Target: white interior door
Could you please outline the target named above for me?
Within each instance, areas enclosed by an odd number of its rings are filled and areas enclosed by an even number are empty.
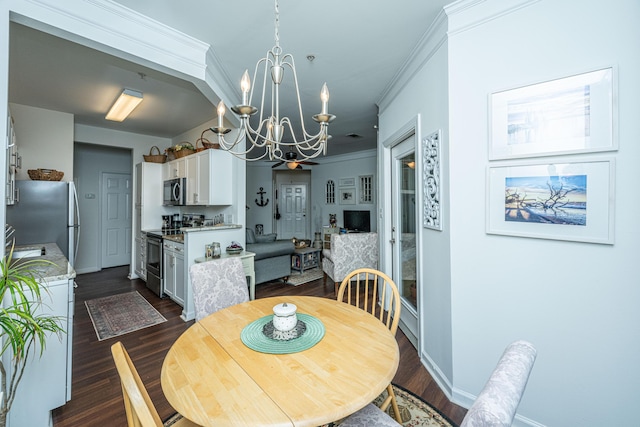
[[[278,198],[280,218],[277,222],[277,229],[278,239],[291,239],[294,237],[302,239],[307,237],[307,219],[306,215],[307,211],[307,184],[281,184]]]
[[[103,268],[125,265],[129,264],[131,260],[131,237],[132,221],[131,216],[132,204],[131,174],[103,173],[102,178],[102,199],[103,203],[102,216],[102,253],[101,260]]]
[[[412,135],[391,149],[392,165],[391,169],[392,183],[392,217],[393,279],[398,286],[401,295],[402,307],[400,324],[402,329],[413,344],[417,347],[417,341],[419,324],[418,317],[418,300],[417,295],[419,291],[417,276],[416,247],[416,229],[417,225],[416,206],[415,135]]]

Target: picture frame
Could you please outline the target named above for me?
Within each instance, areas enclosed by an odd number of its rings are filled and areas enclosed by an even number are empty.
[[[349,177],[347,178],[340,178],[339,182],[339,186],[342,187],[355,187],[356,183],[355,181],[355,177]]]
[[[533,157],[608,151],[617,151],[617,96],[615,72],[614,67],[610,67],[493,93],[489,95],[489,160]]]
[[[442,231],[441,211],[440,158],[440,130],[439,130],[423,138],[422,145],[423,192],[423,227],[440,231]]]
[[[339,198],[340,196],[340,204],[344,205],[348,205],[355,204],[356,202],[356,195],[355,186],[354,188],[350,188],[340,189]]]
[[[490,234],[605,244],[614,244],[614,192],[615,160],[609,156],[605,158],[568,159],[546,162],[533,161],[495,165],[490,165],[487,170],[486,233]]]

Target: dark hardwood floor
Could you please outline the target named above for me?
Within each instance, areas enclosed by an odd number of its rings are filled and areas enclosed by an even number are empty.
[[[127,280],[128,266],[106,269],[97,273],[79,275],[77,280],[73,340],[73,374],[72,399],[65,405],[53,411],[54,427],[87,426],[126,426],[126,420],[119,379],[114,366],[109,347],[118,340],[122,341],[130,355],[160,415],[164,419],[174,412],[164,397],[160,386],[160,371],[165,354],[178,336],[193,323],[180,320],[181,307],[167,299],[160,299],[146,288],[143,280]],[[168,321],[155,326],[101,342],[97,341],[96,335],[85,305],[86,300],[137,289]],[[394,379],[395,383],[421,396],[459,425],[466,413],[465,409],[451,403],[445,396],[420,362],[416,351],[400,329],[397,335],[401,357],[400,366]],[[323,286],[322,279],[315,282],[296,287],[279,283],[262,284],[256,287],[256,298],[283,295],[307,295],[334,298],[333,285]]]

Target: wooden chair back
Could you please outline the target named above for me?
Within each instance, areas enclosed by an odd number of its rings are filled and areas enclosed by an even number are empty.
[[[121,342],[117,342],[111,346],[112,355],[118,372],[120,377],[128,426],[131,427],[162,427],[163,423],[156,409],[152,402],[146,389],[126,350]]]
[[[391,332],[395,336],[400,318],[401,310],[401,303],[399,291],[394,281],[383,272],[370,268],[360,268],[349,272],[342,282],[337,293],[337,300],[363,309],[379,319]],[[391,383],[387,387],[387,396],[379,406],[382,411],[386,411],[390,404],[393,409],[394,417],[397,423],[402,423],[402,419],[393,388]],[[383,309],[386,302],[388,304],[387,310]]]
[[[399,291],[394,281],[383,272],[370,268],[360,268],[350,272],[343,280],[338,290],[337,300],[356,306],[372,314],[388,327],[392,334],[396,334],[401,312],[401,304]],[[388,302],[388,309],[384,310],[384,303]],[[380,299],[382,305],[377,304]]]

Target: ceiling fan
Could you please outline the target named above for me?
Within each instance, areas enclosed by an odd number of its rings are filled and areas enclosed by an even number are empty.
[[[275,168],[285,163],[286,163],[288,168],[293,170],[296,169],[302,169],[302,165],[316,165],[319,163],[308,161],[296,161],[297,157],[297,153],[292,151],[285,153],[285,159],[288,161],[280,161],[274,164],[271,168]]]

